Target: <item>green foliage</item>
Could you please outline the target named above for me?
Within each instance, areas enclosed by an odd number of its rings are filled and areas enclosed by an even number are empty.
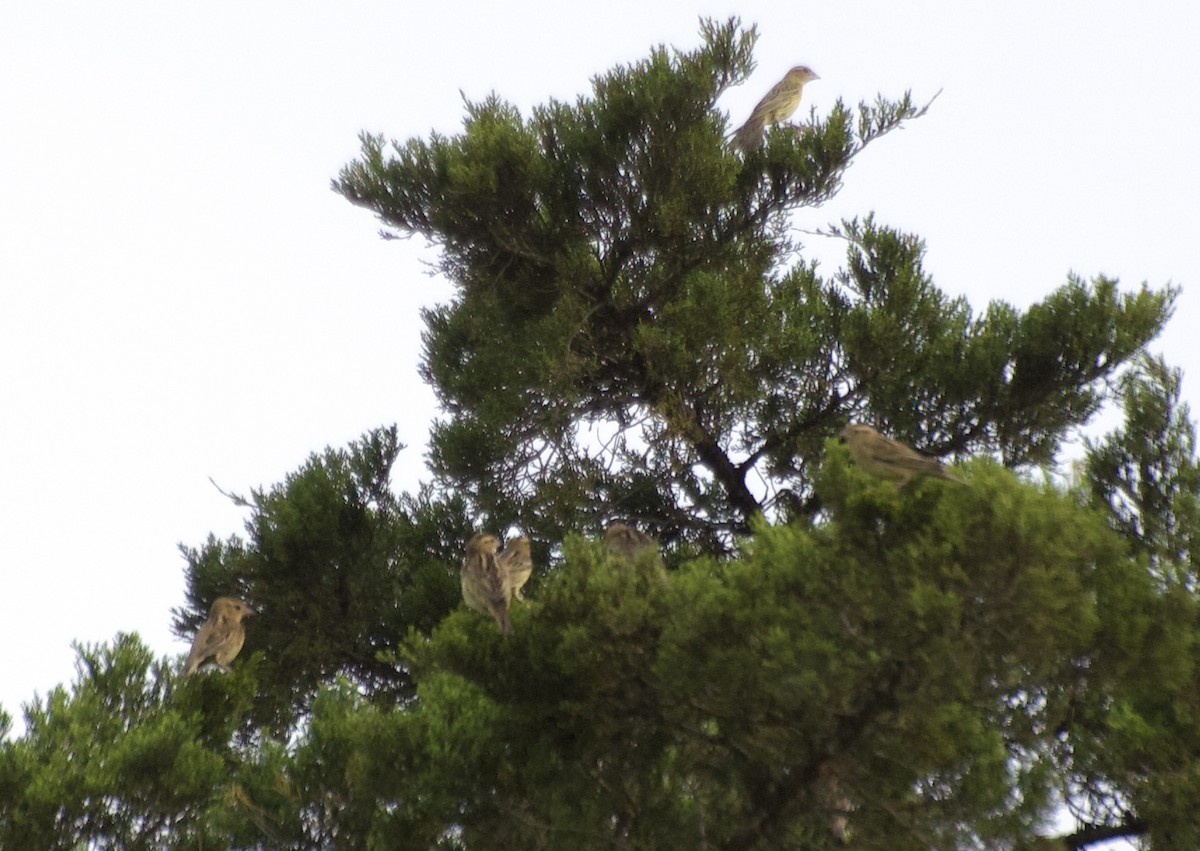
[[[1161,359],[1147,357],[1122,377],[1120,385],[1126,425],[1098,443],[1089,445],[1087,471],[1093,500],[1108,507],[1116,525],[1138,550],[1149,555],[1164,582],[1195,588],[1195,572],[1190,561],[1196,530],[1200,528],[1200,471],[1195,460],[1195,431],[1186,405],[1179,405],[1181,373],[1168,367]]]
[[[238,757],[228,741],[253,700],[254,682],[248,675],[209,679],[202,677],[173,689],[166,661],[155,662],[136,636],[119,635],[113,646],[78,647],[77,679],[70,692],[61,687],[26,708],[27,733],[19,740],[0,745],[0,848],[134,848],[169,847],[178,848],[228,847],[229,834],[219,828],[223,789]]]
[[[1112,527],[1122,535],[1133,554],[1135,567],[1111,572],[1102,589],[1103,630],[1096,651],[1080,673],[1070,732],[1080,746],[1064,752],[1064,762],[1078,782],[1082,811],[1089,822],[1105,822],[1133,813],[1146,824],[1155,848],[1191,847],[1200,843],[1200,829],[1192,804],[1200,795],[1200,632],[1200,582],[1193,556],[1193,543],[1199,530],[1200,471],[1195,458],[1195,432],[1186,407],[1179,404],[1180,374],[1157,359],[1148,357],[1123,377],[1120,387],[1126,425],[1088,447],[1084,482],[1090,502],[1104,509]]]
[[[382,699],[393,700],[412,693],[407,674],[379,656],[398,643],[410,627],[428,630],[458,603],[458,583],[448,566],[470,526],[455,501],[437,502],[427,496],[397,498],[389,485],[390,468],[401,448],[394,428],[372,430],[345,450],[328,449],[269,491],[254,490],[249,499],[233,498],[251,511],[245,541],[235,537],[224,543],[211,537],[201,550],[185,548],[192,608],[177,613],[176,629],[189,637],[206,617],[209,603],[217,596],[235,594],[245,597],[260,611],[249,623],[244,653],[264,652],[259,672],[263,690],[255,708],[256,721],[285,729],[304,710],[319,684],[343,673]]]
[[[1101,628],[1097,579],[1126,562],[1122,545],[1099,514],[1050,489],[1035,489],[987,461],[969,465],[970,488],[928,480],[906,495],[864,477],[833,442],[818,486],[831,520],[817,526],[761,526],[737,560],[696,559],[662,581],[652,564],[611,564],[594,542],[568,538],[563,566],[528,605],[515,609],[515,635],[502,639],[488,619],[460,608],[427,636],[413,631],[402,651],[418,687],[414,704],[373,707],[344,685],[321,693],[295,763],[311,780],[298,797],[354,837],[404,836],[416,848],[450,837],[464,847],[795,848],[833,847],[826,767],[839,765],[857,847],[957,848],[972,838],[1024,836],[1053,803],[1055,731],[1066,714],[1076,668]]]

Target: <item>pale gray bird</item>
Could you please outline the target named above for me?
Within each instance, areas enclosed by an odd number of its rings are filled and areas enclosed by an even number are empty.
[[[770,90],[755,107],[747,121],[733,133],[733,144],[742,150],[747,151],[761,144],[766,126],[782,122],[789,118],[797,109],[801,100],[804,85],[810,81],[820,79],[818,75],[806,66],[796,66],[789,70],[782,80],[774,86]]]
[[[244,643],[246,633],[241,619],[248,615],[256,614],[256,610],[242,600],[230,597],[218,597],[212,604],[209,616],[198,631],[182,671],[182,676],[192,675],[207,658],[212,657],[217,665],[224,670],[228,670],[230,662],[238,655]]]
[[[871,475],[896,482],[898,487],[903,487],[916,478],[922,476],[931,476],[965,484],[962,480],[950,474],[936,458],[919,452],[899,442],[886,437],[867,424],[851,423],[841,430],[840,436],[846,440],[851,456],[856,463]]]
[[[505,589],[505,583],[497,557],[499,542],[495,536],[484,532],[478,532],[467,542],[465,555],[460,572],[461,587],[464,600],[471,609],[491,616],[496,622],[502,635],[512,634],[512,627],[508,617],[508,595]]]
[[[525,602],[521,589],[531,576],[533,567],[531,553],[531,543],[528,537],[522,536],[508,542],[503,551],[498,556],[498,560],[504,582],[506,597],[510,603],[513,597],[520,601]]]

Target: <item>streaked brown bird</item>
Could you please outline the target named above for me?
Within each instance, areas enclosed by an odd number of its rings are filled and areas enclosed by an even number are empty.
[[[945,468],[936,458],[919,452],[899,442],[886,437],[867,424],[851,423],[841,430],[840,436],[845,439],[854,461],[868,473],[879,478],[895,481],[900,488],[919,476],[931,476],[965,484],[963,480],[947,472]]]
[[[761,144],[766,126],[782,122],[789,118],[797,109],[801,100],[804,85],[810,81],[820,79],[818,75],[806,66],[796,66],[787,72],[781,81],[771,88],[755,107],[747,121],[733,133],[733,144],[742,150],[747,151]]]
[[[658,542],[652,537],[622,522],[614,522],[607,527],[604,534],[605,547],[610,558],[620,559],[632,563],[637,562],[643,553],[653,552],[656,571],[663,581],[667,581],[667,574],[660,555]]]
[[[478,532],[468,541],[460,575],[463,599],[471,609],[491,616],[496,622],[502,635],[512,634],[512,627],[508,617],[508,602],[509,596],[506,592],[506,584],[497,557],[500,542],[495,536],[484,532]]]
[[[212,657],[217,665],[224,670],[228,670],[230,662],[238,655],[244,643],[245,633],[242,617],[256,614],[256,610],[243,600],[230,597],[218,597],[212,604],[209,616],[198,631],[182,671],[182,676],[192,675],[207,658]]]
[[[509,603],[514,596],[518,601],[525,602],[520,588],[529,580],[533,569],[530,539],[524,535],[508,542],[503,551],[498,556],[498,560],[504,582],[506,597]]]

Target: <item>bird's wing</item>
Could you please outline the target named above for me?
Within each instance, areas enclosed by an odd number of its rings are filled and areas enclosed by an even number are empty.
[[[527,570],[532,567],[529,549],[528,539],[522,538],[509,543],[505,550],[497,555],[500,567],[507,572]]]
[[[225,642],[234,626],[232,622],[227,616],[223,615],[214,623],[208,624],[209,629],[201,631],[202,635],[197,638],[203,637],[201,649],[206,654],[211,653]]]
[[[185,673],[195,670],[203,660],[214,654],[228,636],[229,624],[224,622],[224,616],[216,621],[207,621],[202,625],[195,638],[184,667]]]
[[[503,575],[495,553],[481,553],[476,563],[476,575],[481,588],[492,603],[501,604],[505,602]]]
[[[761,125],[765,123],[769,118],[775,102],[781,98],[786,87],[786,82],[781,80],[773,86],[761,100],[755,106],[747,123],[756,122]]]
[[[937,465],[937,460],[932,456],[925,455],[903,444],[880,435],[864,442],[864,449],[869,457],[879,462],[901,467],[915,469],[926,469],[932,464]]]
[[[964,480],[948,472],[939,458],[914,449],[904,444],[878,434],[862,442],[861,449],[870,460],[897,470],[909,471],[920,474],[933,475],[962,484],[968,484]]]

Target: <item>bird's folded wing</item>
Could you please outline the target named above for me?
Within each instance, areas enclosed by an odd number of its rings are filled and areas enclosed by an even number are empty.
[[[197,644],[188,658],[196,657],[203,658],[213,653],[228,640],[230,633],[230,624],[220,623],[198,638]]]
[[[881,441],[871,443],[865,447],[868,457],[879,462],[908,469],[925,469],[940,464],[935,457],[923,454],[901,445]]]
[[[504,584],[503,575],[496,555],[489,553],[482,561],[481,568],[480,583],[489,600],[497,605],[505,602]]]

